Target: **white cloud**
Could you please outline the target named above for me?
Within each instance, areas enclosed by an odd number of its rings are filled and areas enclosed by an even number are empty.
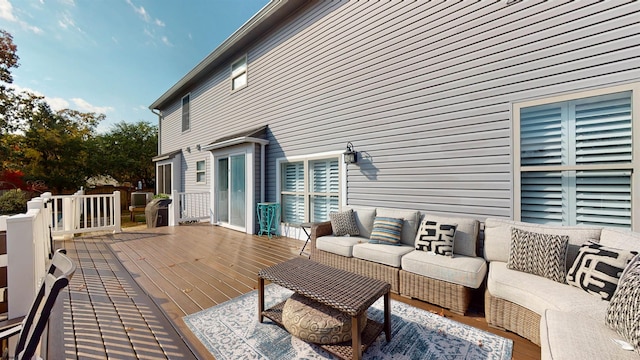
[[[154,19],[156,20],[154,21],[156,25],[160,27],[164,27],[165,25],[165,23],[158,19]]]
[[[0,18],[8,21],[17,23],[24,29],[32,32],[36,34],[40,34],[44,31],[36,26],[31,25],[24,21],[17,18],[13,11],[13,6],[9,0],[0,0]]]
[[[13,13],[13,7],[11,3],[7,0],[0,0],[0,19],[2,19],[13,22],[17,22],[17,19]]]
[[[173,45],[166,36],[162,36],[162,38],[161,39],[164,44],[168,46],[173,46]]]
[[[59,0],[59,2],[65,5],[71,6],[75,6],[75,0]],[[45,1],[41,0],[41,3],[45,3],[43,2]]]
[[[113,107],[107,106],[102,107],[93,105],[81,98],[72,98],[71,100],[75,105],[78,110],[85,112],[90,112],[106,114],[106,113],[111,112],[115,110]]]
[[[84,34],[84,31],[78,26],[76,24],[72,16],[69,12],[65,12],[61,14],[61,18],[58,21],[58,25],[64,29],[72,29],[77,31],[80,33]]]
[[[36,90],[18,85],[14,83],[9,85],[9,86],[13,88],[18,92],[28,92],[34,94],[34,95],[43,97],[53,110],[60,110],[64,109],[69,108],[69,102],[63,98],[57,97],[49,97]]]

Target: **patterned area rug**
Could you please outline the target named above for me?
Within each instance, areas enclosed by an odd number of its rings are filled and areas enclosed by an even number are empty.
[[[224,303],[182,318],[192,331],[217,359],[278,359],[333,359],[333,356],[317,346],[293,337],[284,329],[265,318],[263,323],[257,322],[257,290]],[[513,341],[498,336],[417,308],[392,300],[392,341],[387,343],[383,332],[362,356],[366,359],[511,359]],[[291,291],[274,284],[265,286],[265,306],[268,308],[284,300],[291,295]],[[383,323],[383,302],[381,297],[368,311],[368,317]]]

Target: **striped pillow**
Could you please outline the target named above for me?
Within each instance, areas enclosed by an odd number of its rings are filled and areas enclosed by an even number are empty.
[[[378,244],[400,245],[402,230],[402,226],[404,222],[404,219],[385,217],[375,217],[372,231],[371,232],[369,243]]]

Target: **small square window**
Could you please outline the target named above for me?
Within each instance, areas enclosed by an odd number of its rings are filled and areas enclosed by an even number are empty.
[[[199,183],[205,183],[206,181],[206,163],[203,159],[202,161],[197,161],[196,164],[196,182]]]
[[[246,86],[247,84],[247,57],[245,56],[235,62],[231,66],[231,74],[232,90],[236,90]]]

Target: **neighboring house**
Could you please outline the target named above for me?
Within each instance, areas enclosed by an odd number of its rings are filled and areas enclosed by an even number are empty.
[[[257,202],[266,201],[282,203],[284,223],[324,220],[344,204],[391,207],[481,218],[505,217],[535,222],[611,225],[640,229],[640,195],[640,162],[640,2],[619,1],[501,1],[497,2],[391,1],[272,1],[150,106],[159,113],[159,155],[156,159],[158,191],[209,192],[213,222],[254,234]],[[349,141],[358,153],[357,164],[344,164],[343,154]]]

